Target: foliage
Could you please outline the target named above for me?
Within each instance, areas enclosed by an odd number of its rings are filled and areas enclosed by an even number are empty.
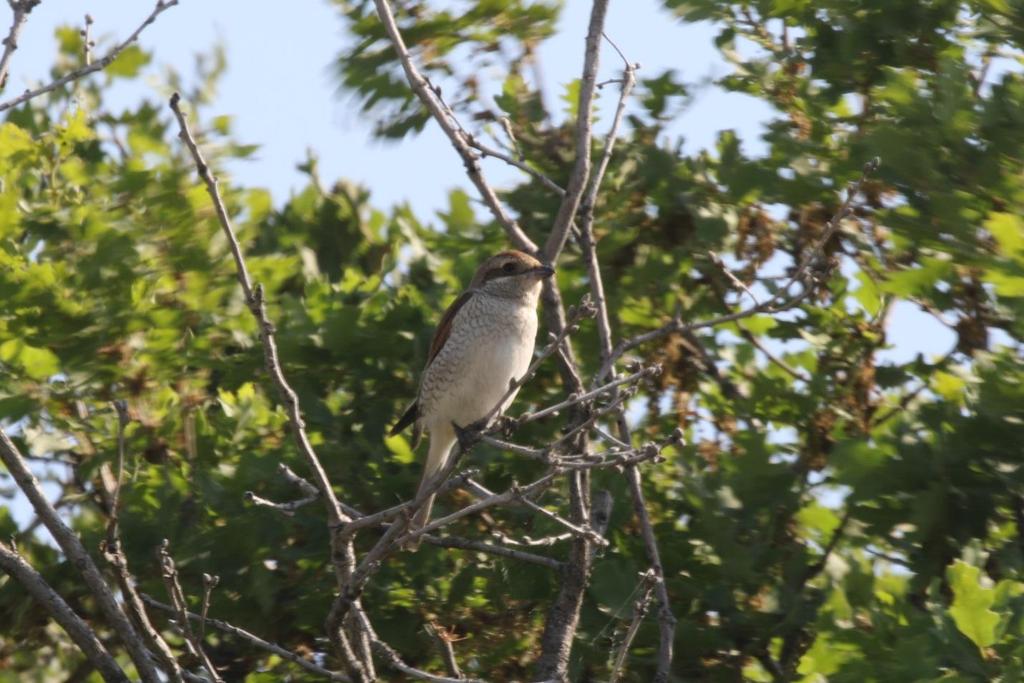
[[[718,85],[772,104],[765,156],[748,157],[736,132],[723,130],[714,149],[686,155],[672,125],[689,90],[675,73],[644,74],[597,206],[599,249],[616,332],[626,337],[658,327],[677,313],[695,322],[735,309],[744,299],[708,252],[729,254],[733,272],[764,296],[822,231],[841,200],[836,193],[876,154],[885,160],[838,235],[827,244],[819,288],[793,311],[665,337],[635,352],[665,366],[659,385],[646,388],[631,411],[642,440],[683,427],[689,443],[646,472],[645,482],[676,613],[676,680],[1018,680],[1024,658],[1024,477],[1024,224],[1024,82],[1019,65],[1024,17],[1016,3],[888,0],[665,1],[682,21],[716,21],[718,46],[735,67]],[[106,509],[97,491],[100,465],[114,459],[117,419],[108,401],[126,398],[134,419],[127,434],[131,457],[121,516],[130,564],[149,594],[163,594],[153,548],[168,538],[196,608],[204,572],[221,576],[210,613],[294,649],[315,647],[333,590],[326,529],[315,506],[288,518],[245,504],[246,490],[280,501],[296,495],[275,473],[279,462],[304,470],[262,366],[261,352],[208,197],[171,132],[168,111],[157,100],[115,113],[104,102],[106,83],[90,82],[12,111],[0,128],[0,410],[24,451],[68,480],[65,510],[91,550],[102,538]],[[505,246],[499,226],[479,222],[468,195],[457,189],[434,227],[404,207],[374,208],[369,191],[344,180],[324,186],[309,160],[309,185],[277,207],[262,189],[223,185],[255,278],[265,286],[288,374],[301,398],[310,434],[346,504],[378,510],[412,494],[420,471],[410,443],[382,436],[414,391],[434,321],[484,255]],[[525,680],[558,577],[549,570],[466,551],[425,548],[385,565],[363,599],[383,638],[420,667],[441,671],[440,654],[422,626],[434,620],[465,638],[454,645],[465,668],[493,680]],[[399,18],[408,42],[464,121],[500,137],[499,118],[507,116],[525,161],[564,186],[573,156],[572,123],[547,110],[529,69],[536,45],[554,31],[558,3],[478,1],[443,11],[431,3],[405,3]],[[573,680],[601,680],[628,622],[646,561],[621,477],[608,471],[595,478],[616,497],[608,548],[596,561],[573,659]],[[338,58],[339,79],[377,118],[382,136],[411,135],[428,121],[405,85],[368,2],[338,3],[358,47]],[[74,669],[81,657],[11,581],[0,581],[2,680],[47,680]],[[955,331],[956,344],[944,357],[886,361],[894,311],[909,303],[931,313]],[[67,562],[0,508],[0,538],[19,533],[19,550],[75,608],[89,613],[91,600]],[[231,680],[308,675],[237,640],[212,633],[209,654]],[[544,238],[559,198],[529,177],[502,194],[533,238]],[[540,464],[481,447],[472,456],[485,484],[498,489],[540,471]],[[485,537],[497,526],[540,538],[557,529],[523,510],[461,522],[462,536]],[[658,634],[652,610],[632,648],[626,678],[650,681]],[[202,119],[215,167],[252,152],[231,139],[229,118]],[[567,303],[586,292],[585,266],[571,247],[558,266]],[[557,374],[548,366],[516,402],[523,409],[560,393]],[[585,370],[597,371],[599,353],[592,323],[573,338]],[[483,63],[508,75],[491,108],[475,75]],[[106,69],[109,78],[134,78],[147,53]],[[551,422],[522,431],[524,442],[543,443],[560,426]],[[75,34],[64,33],[61,61],[81,59]],[[215,86],[217,66],[205,74],[192,102]]]

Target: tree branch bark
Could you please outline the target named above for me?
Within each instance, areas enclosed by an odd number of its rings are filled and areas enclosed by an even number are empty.
[[[89,661],[108,683],[128,683],[129,679],[92,630],[30,564],[21,557],[14,548],[0,542],[0,567],[21,584],[28,594],[42,606],[68,635]]]

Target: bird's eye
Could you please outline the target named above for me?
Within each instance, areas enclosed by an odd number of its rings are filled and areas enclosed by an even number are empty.
[[[512,262],[506,262],[502,267],[503,272],[510,274],[514,272],[515,268],[515,264]]]

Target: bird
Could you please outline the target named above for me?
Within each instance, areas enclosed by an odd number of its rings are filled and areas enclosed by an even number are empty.
[[[444,312],[432,338],[425,368],[422,372],[417,396],[389,433],[393,436],[414,424],[414,442],[418,443],[423,430],[429,434],[429,448],[417,494],[418,498],[448,461],[461,431],[487,418],[501,400],[498,415],[510,406],[519,389],[508,392],[513,382],[522,379],[532,360],[538,323],[536,309],[543,282],[556,272],[551,266],[522,251],[510,250],[490,256],[479,266],[468,287]],[[408,531],[418,530],[429,522],[434,496],[430,495],[413,515]],[[405,546],[414,551],[420,545],[418,536]]]

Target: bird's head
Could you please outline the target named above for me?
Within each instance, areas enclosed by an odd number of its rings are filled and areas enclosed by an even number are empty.
[[[499,253],[489,258],[478,268],[471,284],[471,288],[496,296],[511,298],[531,297],[535,300],[540,290],[542,281],[554,274],[554,269],[526,253],[513,250]]]

